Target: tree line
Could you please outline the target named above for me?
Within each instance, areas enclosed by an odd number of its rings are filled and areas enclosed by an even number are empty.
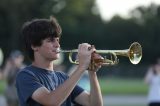
[[[6,58],[11,50],[18,49],[22,50],[24,49],[22,45],[23,41],[21,39],[21,28],[24,22],[30,20],[34,18],[49,18],[52,14],[57,18],[63,30],[62,36],[60,41],[62,49],[70,49],[77,48],[78,44],[83,42],[87,42],[95,45],[97,49],[128,49],[131,43],[135,41],[139,42],[143,48],[143,56],[141,64],[151,64],[156,58],[160,56],[160,51],[159,47],[160,43],[160,6],[155,4],[151,4],[151,5],[147,7],[141,6],[136,8],[130,12],[131,18],[125,19],[119,16],[114,16],[110,21],[106,21],[102,20],[99,13],[94,0],[81,0],[77,1],[73,0],[11,0],[13,1],[7,0],[1,0],[0,7],[0,47],[3,51]],[[124,59],[124,63],[128,61]]]

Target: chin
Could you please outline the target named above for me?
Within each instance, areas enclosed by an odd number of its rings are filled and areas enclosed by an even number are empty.
[[[56,60],[60,58],[58,55],[57,57],[53,57],[53,60]]]
[[[60,58],[60,55],[56,54],[58,55],[53,55],[49,58],[53,58],[51,59],[56,60]]]
[[[50,61],[53,61],[59,59],[59,57],[54,57],[56,56],[52,57],[48,57],[49,62]]]

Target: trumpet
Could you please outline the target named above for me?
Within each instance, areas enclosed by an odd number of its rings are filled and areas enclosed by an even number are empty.
[[[102,64],[102,66],[114,65],[118,64],[119,61],[118,56],[123,56],[128,57],[131,63],[133,64],[137,64],[141,61],[142,55],[142,49],[141,45],[137,42],[135,42],[131,44],[129,48],[130,49],[118,50],[96,50],[96,53],[103,54],[110,54],[112,55],[111,59],[109,59],[105,57],[101,59],[96,59],[92,61],[92,65],[93,64],[101,62]],[[60,52],[67,53],[69,53],[69,61],[74,64],[79,64],[78,60],[73,61],[72,57],[73,53],[78,53],[78,49],[74,49],[70,50],[60,50]]]

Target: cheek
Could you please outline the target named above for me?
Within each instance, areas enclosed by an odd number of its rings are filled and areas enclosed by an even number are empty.
[[[50,44],[46,45],[42,45],[41,50],[42,52],[46,52],[52,50],[52,45],[48,45]]]
[[[44,56],[49,56],[51,54],[49,50],[50,50],[47,46],[43,46],[39,49],[39,53]]]

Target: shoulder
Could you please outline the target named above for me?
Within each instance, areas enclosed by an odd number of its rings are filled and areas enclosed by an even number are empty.
[[[24,68],[19,71],[17,75],[17,79],[25,79],[25,78],[30,76],[31,77],[36,77],[36,75],[29,66],[28,66]]]
[[[61,71],[55,71],[55,73],[57,77],[61,77],[65,79],[69,78],[69,76],[65,73]]]

